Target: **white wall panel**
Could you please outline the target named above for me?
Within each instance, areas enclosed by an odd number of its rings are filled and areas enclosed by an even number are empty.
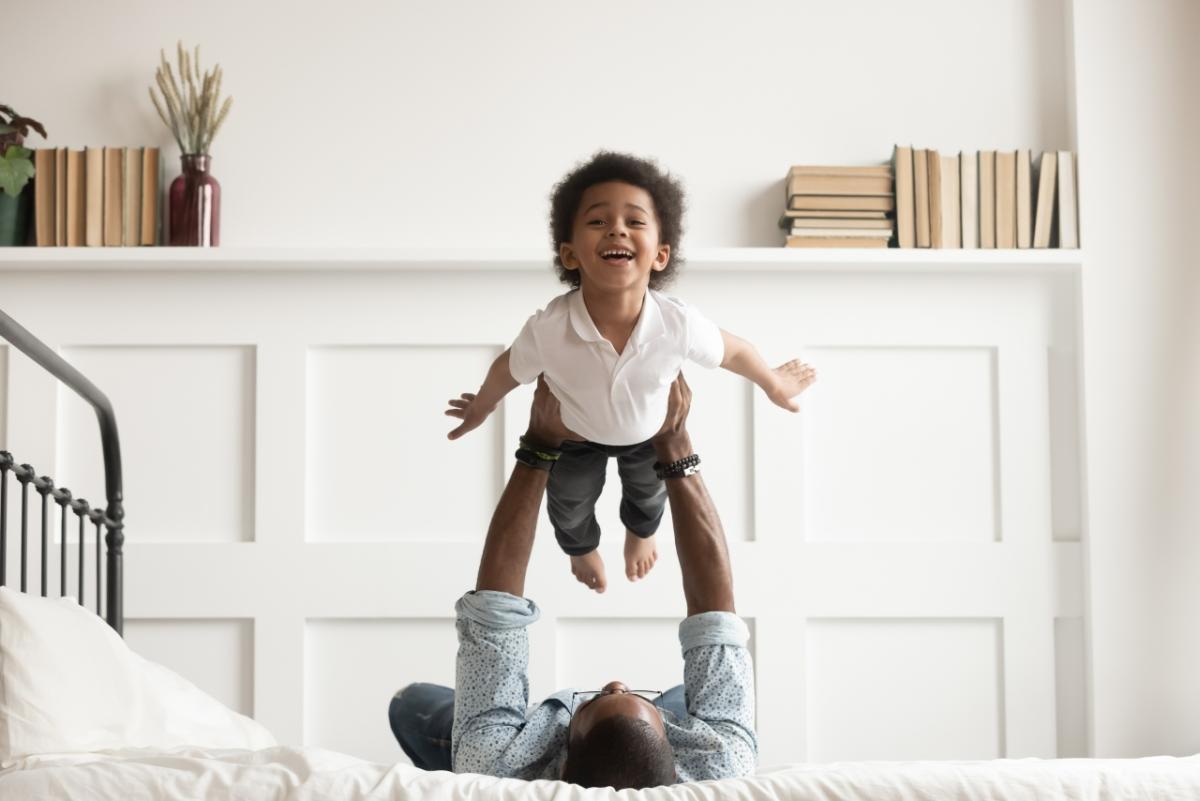
[[[498,414],[453,444],[445,436],[458,422],[444,415],[448,399],[476,390],[501,348],[489,346],[316,347],[309,352],[307,374],[307,456],[308,540],[342,541],[481,539],[496,500],[502,461],[499,457],[501,431]]]
[[[160,619],[130,618],[125,621],[124,636],[131,649],[145,658],[170,668],[228,707],[243,714],[253,715],[254,625],[252,620],[226,619]]]
[[[254,490],[254,426],[255,360],[253,348],[233,346],[103,346],[65,347],[63,356],[103,389],[114,407],[121,439],[125,499],[136,512],[137,539],[142,542],[232,542],[253,540]],[[93,408],[67,388],[59,388],[56,482],[69,488],[91,487],[93,505],[103,505],[103,464],[97,420]]]
[[[457,643],[453,620],[428,619],[380,620],[325,619],[308,621],[305,633],[304,657],[304,743],[336,750],[381,762],[408,761],[391,733],[387,713],[389,701],[395,692],[411,682],[430,682],[453,686]]]
[[[823,348],[806,351],[806,358],[819,367],[819,385],[806,400],[804,416],[804,457],[806,528],[810,540],[853,541],[989,541],[998,537],[996,448],[995,355],[990,348]]]
[[[1000,622],[986,619],[933,619],[849,620],[810,620],[807,627],[806,656],[807,666],[806,689],[808,760],[820,762],[843,760],[986,759],[1004,757],[1002,708],[1003,678],[1000,667],[1003,651]]]
[[[1057,745],[1058,757],[1084,757],[1088,756],[1087,727],[1087,679],[1085,629],[1083,619],[1078,617],[1055,618],[1054,627],[1055,645]]]
[[[0,344],[0,450],[7,450],[8,390],[8,347]]]
[[[1078,382],[1078,354],[1072,350],[1065,350],[1051,347],[1047,353],[1049,398],[1050,438],[1052,523],[1053,537],[1056,541],[1080,541],[1082,528],[1081,515],[1082,508],[1080,458],[1080,424]]]

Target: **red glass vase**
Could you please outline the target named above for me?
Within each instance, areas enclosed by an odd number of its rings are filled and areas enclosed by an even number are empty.
[[[206,154],[183,154],[181,158],[182,174],[175,178],[169,189],[169,245],[210,247],[219,245],[220,185],[210,172],[211,157]]]

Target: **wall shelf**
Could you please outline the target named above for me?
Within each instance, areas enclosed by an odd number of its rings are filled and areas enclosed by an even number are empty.
[[[342,270],[375,271],[435,270],[538,271],[548,269],[550,258],[543,249],[263,248],[251,247],[201,248],[0,248],[0,272],[45,271],[109,272],[114,271],[303,271]],[[797,249],[756,247],[748,248],[696,248],[685,251],[689,271],[728,271],[735,268],[758,272],[977,273],[1007,272],[1069,274],[1079,271],[1083,261],[1082,250]]]

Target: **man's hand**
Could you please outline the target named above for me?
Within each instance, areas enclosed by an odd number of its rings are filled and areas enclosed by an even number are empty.
[[[793,399],[816,381],[816,372],[813,367],[797,359],[792,360],[773,369],[774,387],[767,393],[770,400],[777,405],[792,412],[798,412],[800,407]]]
[[[681,372],[672,384],[669,396],[667,413],[662,427],[652,439],[659,461],[665,464],[687,456],[692,453],[690,438],[686,428],[686,420],[690,411],[692,392]]]
[[[539,376],[530,413],[530,420],[525,437],[535,443],[558,449],[564,440],[583,440],[583,438],[566,427],[562,420],[560,403],[550,390],[543,376]]]
[[[445,411],[445,415],[457,418],[464,422],[448,433],[448,438],[453,441],[481,425],[495,409],[495,405],[488,407],[478,401],[476,394],[472,393],[463,393],[459,399],[452,399],[447,402],[451,408]]]

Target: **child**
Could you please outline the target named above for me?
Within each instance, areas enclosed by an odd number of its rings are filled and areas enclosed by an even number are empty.
[[[670,386],[687,359],[709,368],[720,366],[756,382],[775,404],[794,412],[799,408],[792,399],[816,380],[813,368],[795,360],[770,370],[751,344],[722,330],[689,305],[658,292],[678,271],[684,197],[681,185],[651,162],[628,155],[602,151],[559,181],[552,194],[551,227],[558,277],[572,289],[530,317],[512,345],[493,362],[478,393],[451,400],[446,414],[463,421],[447,435],[452,441],[480,425],[514,387],[542,375],[559,401],[564,424],[586,441],[563,443],[561,457],[551,465],[546,504],[559,546],[570,556],[573,575],[588,587],[602,594],[606,587],[605,569],[597,548],[600,532],[593,509],[604,483],[608,457],[616,456],[622,485],[621,519],[626,527],[625,567],[630,582],[644,577],[658,557],[653,540],[666,502],[666,489],[655,468],[655,453],[650,441],[665,417]]]

